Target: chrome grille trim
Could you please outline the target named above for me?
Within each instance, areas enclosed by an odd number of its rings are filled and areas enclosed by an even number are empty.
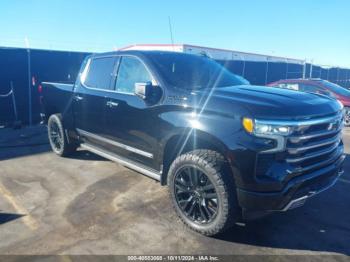
[[[325,167],[335,162],[339,161],[339,160],[342,156],[342,154],[344,158],[343,152],[339,150],[336,150],[338,151],[333,152],[331,156],[327,159],[325,160],[312,165],[308,165],[308,166],[303,168],[299,167],[294,169],[293,172],[300,173],[301,173],[307,172],[314,169],[321,168]]]
[[[341,139],[341,135],[339,132],[335,137],[328,139],[325,140],[321,142],[317,141],[319,142],[310,143],[312,144],[302,147],[288,147],[287,150],[290,154],[296,154],[307,151],[308,150],[317,148],[329,145],[337,143],[338,145]]]
[[[319,157],[323,155],[325,155],[332,152],[333,151],[338,147],[340,141],[331,147],[327,149],[318,151],[313,153],[310,153],[302,157],[298,158],[294,158],[292,159],[288,158],[286,161],[290,163],[293,163],[302,162],[302,161],[317,157]]]
[[[312,133],[308,135],[296,136],[289,137],[289,140],[293,143],[298,143],[302,141],[302,140],[306,140],[319,137],[326,136],[330,135],[335,134],[341,131],[342,128],[340,127],[336,130],[334,130],[326,132],[318,132]]]
[[[343,152],[343,147],[341,146],[342,140],[343,116],[342,112],[338,112],[330,117],[319,119],[305,121],[294,126],[294,128],[291,133],[290,137],[286,137],[286,146],[285,150],[286,154],[286,162],[290,164],[293,171],[299,173],[308,172],[308,171],[322,168],[327,164],[332,164]]]
[[[255,134],[256,136],[276,141],[276,144],[274,148],[272,148],[260,151],[260,153],[289,152],[287,150],[291,143],[296,145],[291,147],[291,151],[292,150],[297,147],[301,147],[306,146],[303,141],[307,142],[307,140],[317,138],[321,139],[324,135],[328,139],[330,135],[334,135],[341,132],[343,124],[343,114],[341,110],[337,112],[333,113],[333,115],[328,115],[324,117],[320,117],[312,119],[302,120],[276,120],[258,119],[254,119],[255,123],[270,125],[281,126],[288,127],[290,131],[288,135],[276,134]],[[303,142],[303,146],[298,144]],[[321,143],[323,141],[318,141]]]

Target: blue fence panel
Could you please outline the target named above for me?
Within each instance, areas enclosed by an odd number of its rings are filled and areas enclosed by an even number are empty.
[[[0,95],[3,95],[9,92],[11,88],[11,82],[13,83],[13,87],[16,100],[18,115],[19,119],[28,120],[28,56],[26,50],[12,49],[0,49]],[[0,97],[0,125],[10,122],[14,121],[15,117],[11,95],[6,97]]]
[[[40,105],[38,89],[38,85],[42,82],[62,82],[73,83],[75,80],[81,64],[83,60],[88,54],[86,53],[79,53],[65,52],[55,51],[33,50],[31,53],[31,74],[35,81],[34,85],[32,87],[32,101],[33,121],[37,123],[40,119]]]
[[[11,97],[1,97],[2,94],[7,94],[10,90],[10,83],[13,83],[17,106],[19,119],[26,124],[29,120],[29,104],[28,99],[30,86],[32,99],[32,117],[34,123],[39,121],[40,105],[39,101],[38,86],[40,82],[44,81],[67,82],[73,82],[79,70],[80,65],[83,60],[89,53],[82,53],[44,50],[30,50],[31,72],[30,79],[28,75],[28,50],[19,48],[0,48],[0,125],[14,121],[14,112]],[[217,61],[222,64],[232,72],[245,78],[255,85],[264,85],[282,79],[302,78],[305,65],[277,62],[233,61]],[[309,77],[327,79],[342,86],[350,88],[350,69],[332,68],[328,69],[306,63],[305,68],[305,77]],[[312,74],[310,74],[312,68]]]
[[[25,123],[29,123],[29,87],[31,91],[31,102],[32,122],[37,123],[40,119],[40,104],[38,90],[38,85],[43,81],[72,82],[74,81],[84,58],[88,55],[88,53],[66,52],[60,51],[38,50],[30,50],[30,70],[31,74],[28,78],[28,50],[19,48],[0,48],[0,95],[7,93],[10,89],[10,83],[13,83],[14,90],[18,114],[18,119]],[[0,98],[0,125],[5,125],[13,122],[15,119],[12,101],[12,97]]]

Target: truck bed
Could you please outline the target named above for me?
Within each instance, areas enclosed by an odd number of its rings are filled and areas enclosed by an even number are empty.
[[[43,97],[42,102],[43,106],[43,110],[47,116],[54,112],[60,112],[65,113],[71,109],[71,105],[74,85],[74,83],[62,83],[46,82],[42,82],[42,93]]]

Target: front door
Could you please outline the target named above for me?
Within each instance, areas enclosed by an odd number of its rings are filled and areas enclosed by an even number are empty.
[[[155,135],[159,122],[155,113],[156,107],[152,105],[148,105],[143,99],[134,94],[135,87],[135,83],[155,82],[145,65],[138,58],[131,56],[123,56],[119,62],[119,66],[116,79],[114,83],[115,92],[110,94],[107,100],[108,106],[106,112],[106,126],[107,138],[116,142],[110,149],[127,158],[157,170],[161,169],[155,160],[155,154],[157,150],[158,141]]]

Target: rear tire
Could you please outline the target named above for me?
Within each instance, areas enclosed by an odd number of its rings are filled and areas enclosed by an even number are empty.
[[[169,194],[175,210],[180,219],[190,228],[204,235],[212,236],[222,232],[232,226],[238,221],[241,215],[241,211],[237,204],[236,189],[232,175],[228,169],[224,158],[220,153],[210,150],[195,150],[178,156],[171,165],[168,173],[167,182],[169,189]]]
[[[77,144],[72,141],[69,141],[64,131],[63,123],[62,122],[62,118],[60,114],[54,114],[49,117],[48,122],[48,136],[50,144],[51,147],[53,152],[60,156],[65,157],[63,156],[68,156],[74,152],[75,152],[78,146]]]

